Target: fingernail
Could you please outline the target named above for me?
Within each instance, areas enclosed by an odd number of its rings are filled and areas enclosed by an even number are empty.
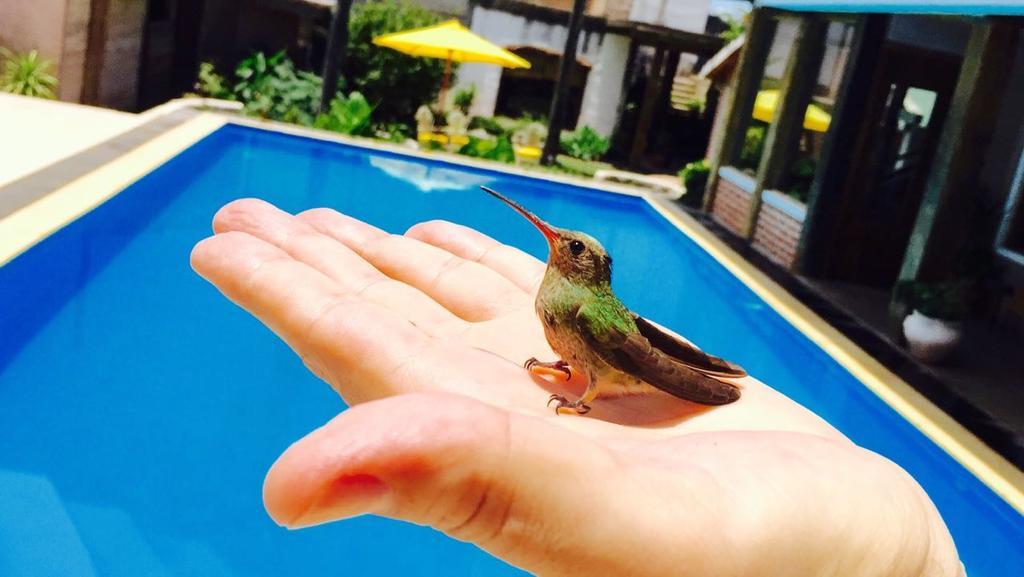
[[[384,482],[375,476],[363,474],[355,474],[338,478],[329,484],[317,499],[313,501],[308,509],[286,525],[290,529],[298,529],[358,515],[368,512],[389,494],[389,488]]]

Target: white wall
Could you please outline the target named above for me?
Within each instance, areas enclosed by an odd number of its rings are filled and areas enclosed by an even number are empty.
[[[596,61],[588,76],[582,101],[581,111],[576,127],[589,126],[604,136],[610,136],[615,128],[618,108],[622,98],[622,85],[631,41],[628,37],[606,34],[604,38]]]
[[[500,46],[507,48],[512,47],[530,46],[560,53],[564,48],[567,32],[566,27],[537,21],[530,21],[520,16],[476,6],[473,11],[471,29],[477,34]],[[463,64],[459,68],[454,86],[458,88],[472,84],[476,84],[476,95],[470,114],[486,116],[493,115],[503,68],[494,65],[476,64]],[[598,57],[601,42],[599,36],[580,34],[577,56],[595,62]]]
[[[710,10],[710,0],[634,0],[629,19],[634,21],[660,25],[679,30],[695,32],[704,32]]]

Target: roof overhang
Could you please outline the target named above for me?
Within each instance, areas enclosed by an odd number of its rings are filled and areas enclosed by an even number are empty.
[[[981,0],[975,1],[953,0],[892,0],[888,1],[872,0],[756,0],[756,6],[796,11],[812,12],[853,13],[920,14],[937,14],[971,16],[1001,15],[1006,16],[1024,16],[1024,4],[1018,0]]]
[[[680,30],[659,25],[635,21],[611,20],[598,16],[589,15],[585,13],[582,24],[583,29],[590,32],[615,34],[627,36],[637,43],[711,57],[726,44],[725,40],[713,35]],[[477,4],[484,8],[501,11],[533,20],[566,26],[570,15],[568,11],[553,7],[520,0],[476,0]]]

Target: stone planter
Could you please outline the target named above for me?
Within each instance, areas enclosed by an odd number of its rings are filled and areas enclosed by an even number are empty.
[[[935,364],[945,360],[957,347],[962,337],[962,323],[931,318],[915,310],[903,320],[903,331],[911,353],[914,357],[926,363]]]

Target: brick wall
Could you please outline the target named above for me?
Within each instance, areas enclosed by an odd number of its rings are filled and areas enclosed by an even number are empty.
[[[783,211],[763,201],[756,226],[752,244],[755,249],[777,264],[787,268],[792,267],[802,227],[802,222]]]
[[[734,234],[742,235],[748,216],[751,197],[749,192],[725,178],[720,177],[717,182],[712,209],[712,216],[720,224]]]

